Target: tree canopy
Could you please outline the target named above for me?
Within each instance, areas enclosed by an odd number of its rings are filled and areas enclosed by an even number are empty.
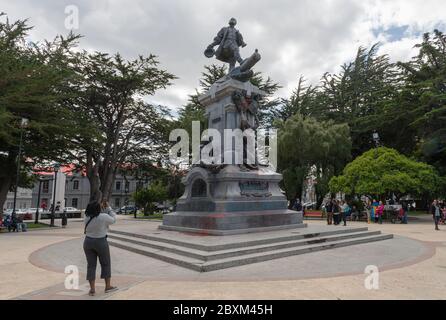
[[[349,195],[366,195],[380,198],[391,195],[393,192],[398,198],[405,195],[422,196],[428,195],[435,196],[441,192],[444,183],[438,175],[433,167],[425,163],[419,162],[409,158],[390,148],[382,147],[370,150],[358,157],[344,168],[342,175],[336,176],[330,180],[329,185],[331,192],[342,192]]]
[[[136,203],[144,208],[144,215],[147,215],[156,212],[156,203],[160,203],[168,199],[168,192],[166,187],[159,181],[154,181],[150,186],[144,189],[136,191],[132,196],[135,202]]]
[[[66,37],[58,36],[52,41],[46,41],[42,43],[30,43],[26,41],[27,34],[32,27],[28,26],[28,20],[19,20],[11,23],[4,14],[0,14],[0,173],[0,212],[7,194],[14,184],[17,170],[16,165],[17,156],[21,161],[22,173],[30,172],[32,167],[37,163],[41,164],[53,161],[61,161],[66,155],[66,150],[72,148],[70,139],[86,128],[76,126],[74,114],[65,108],[65,101],[73,96],[69,86],[76,75],[70,67],[72,57],[70,51],[76,44],[78,36],[70,34]],[[23,129],[23,143],[22,154],[18,155],[21,133]],[[25,128],[21,128],[21,117],[30,120]],[[26,174],[21,174],[19,185],[25,186]]]
[[[350,158],[351,144],[348,125],[344,124],[336,124],[331,121],[318,121],[310,117],[305,117],[300,114],[295,114],[283,123],[283,121],[275,122],[278,129],[278,159],[279,169],[283,175],[283,183],[286,191],[287,199],[293,200],[301,196],[304,185],[304,180],[311,174],[315,175],[319,180],[321,197],[325,196],[323,183],[328,184],[328,178],[341,170]]]
[[[404,80],[404,84],[398,99],[399,109],[403,109],[407,119],[407,125],[415,132],[418,144],[420,157],[425,160],[434,165],[444,174],[446,174],[446,128],[445,124],[446,118],[446,36],[438,30],[434,30],[433,34],[425,33],[422,42],[416,46],[420,49],[419,54],[409,62],[402,62],[398,64],[402,71],[402,75]]]
[[[128,163],[137,164],[160,161],[160,157],[167,155],[168,137],[171,122],[168,117],[168,110],[159,106],[152,105],[143,100],[143,96],[152,95],[158,90],[168,86],[175,76],[158,67],[159,63],[155,55],[141,56],[133,60],[125,60],[119,53],[112,56],[108,54],[96,52],[92,54],[84,52],[77,56],[77,62],[74,67],[76,71],[83,78],[76,84],[77,96],[72,101],[71,109],[79,115],[78,120],[82,123],[89,124],[96,133],[93,137],[91,132],[76,137],[75,142],[78,147],[71,153],[76,159],[79,166],[86,168],[87,175],[90,181],[90,191],[92,199],[99,198],[109,199],[115,175],[119,167]]]

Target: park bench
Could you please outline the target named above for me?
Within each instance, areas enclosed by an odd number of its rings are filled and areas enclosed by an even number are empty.
[[[316,219],[322,219],[323,217],[323,212],[321,211],[304,211],[303,217],[305,218]]]

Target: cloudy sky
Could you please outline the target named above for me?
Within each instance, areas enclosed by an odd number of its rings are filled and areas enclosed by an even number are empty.
[[[254,68],[280,83],[283,87],[277,95],[286,97],[296,85],[299,76],[303,75],[312,83],[316,83],[324,72],[336,72],[341,64],[351,60],[359,46],[369,46],[376,42],[382,42],[380,52],[389,54],[393,61],[406,60],[415,55],[413,45],[420,41],[422,34],[435,28],[446,31],[446,0],[254,0],[228,0],[222,1],[200,0],[49,0],[0,0],[0,10],[8,14],[10,20],[28,18],[35,28],[30,35],[30,41],[51,39],[58,34],[66,34],[67,6],[74,5],[79,11],[79,28],[74,31],[84,36],[80,43],[81,49],[98,50],[112,53],[119,52],[129,59],[141,54],[153,53],[159,56],[162,67],[179,77],[169,89],[161,91],[151,98],[153,102],[169,106],[174,109],[185,104],[188,94],[193,93],[204,66],[217,60],[204,58],[203,52],[220,28],[226,25],[230,17],[235,16],[238,21],[238,27],[248,45],[241,50],[242,57],[249,56],[257,47],[263,58]]]

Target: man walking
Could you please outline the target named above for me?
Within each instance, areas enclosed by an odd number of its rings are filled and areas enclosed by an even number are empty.
[[[327,215],[327,223],[328,225],[332,225],[333,221],[333,205],[332,200],[329,200],[326,205],[325,207]]]
[[[435,230],[439,230],[439,229],[438,225],[440,220],[441,214],[440,206],[439,205],[437,200],[434,200],[431,206],[431,213],[432,213],[435,225]]]

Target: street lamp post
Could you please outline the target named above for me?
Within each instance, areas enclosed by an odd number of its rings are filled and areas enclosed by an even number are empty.
[[[12,218],[14,218],[16,214],[17,191],[18,189],[20,173],[20,161],[22,150],[23,134],[23,130],[27,125],[29,121],[28,119],[24,118],[21,119],[20,130],[20,134],[19,151],[17,157],[17,164],[16,181],[14,191],[13,210],[12,214]]]
[[[125,187],[124,185],[125,192],[124,207],[125,215],[127,215],[128,198],[129,187],[129,183],[126,178],[125,181]]]
[[[57,176],[60,165],[56,163],[54,166],[54,181],[53,196],[53,200],[51,216],[51,221],[50,226],[52,227],[56,226],[54,224],[55,215],[56,201],[56,196],[57,180]]]
[[[377,157],[377,148],[379,147],[380,143],[380,138],[378,132],[375,130],[372,135],[372,138],[375,144],[375,160]]]
[[[35,224],[38,224],[39,216],[40,202],[41,194],[41,190],[42,184],[44,180],[40,178],[37,180],[39,181],[38,198],[37,203],[37,207],[35,215]]]

